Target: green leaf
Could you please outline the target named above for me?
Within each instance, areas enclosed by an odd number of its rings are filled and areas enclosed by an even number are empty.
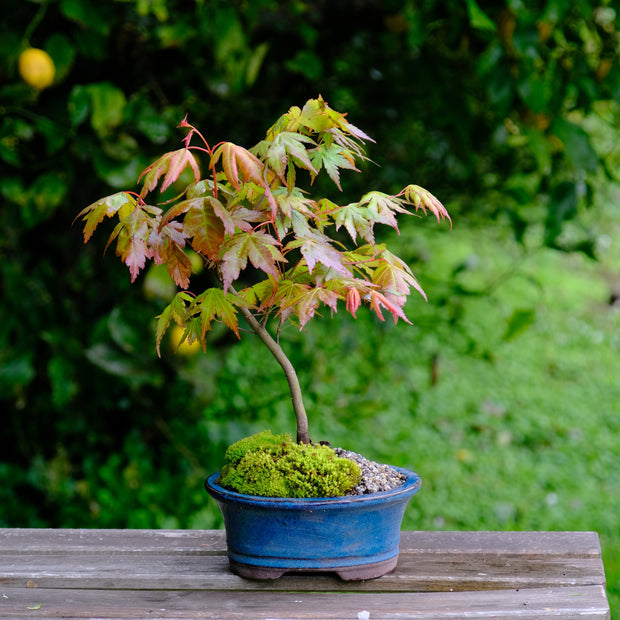
[[[397,196],[391,196],[381,192],[375,191],[366,193],[359,202],[357,206],[366,208],[367,217],[370,221],[387,225],[398,231],[398,227],[395,215],[395,213],[408,213],[407,209],[403,208],[401,205],[403,201]]]
[[[506,329],[503,338],[506,342],[512,340],[529,328],[536,321],[536,311],[533,309],[515,309],[509,319],[508,318]]]
[[[352,275],[344,263],[342,254],[332,246],[331,241],[328,237],[318,232],[310,231],[305,233],[303,237],[297,238],[289,242],[285,247],[286,251],[293,249],[299,248],[311,274],[317,262],[329,268],[334,269],[344,275]]]
[[[310,80],[318,80],[323,75],[323,66],[321,60],[316,54],[309,50],[299,50],[292,59],[286,61],[285,65],[288,70],[296,73],[300,73]]]
[[[157,318],[156,333],[156,349],[159,356],[160,354],[160,346],[162,338],[173,320],[179,325],[184,325],[186,318],[186,313],[187,304],[193,302],[194,298],[186,292],[181,291],[175,295],[172,301],[168,304]]]
[[[121,123],[123,116],[124,109],[127,103],[124,93],[119,89],[107,82],[92,84],[86,87],[90,99],[91,119],[91,125],[96,132],[101,136],[105,136],[108,134]]]
[[[550,193],[550,198],[547,215],[545,222],[545,243],[548,245],[553,245],[561,233],[565,222],[573,218],[577,212],[578,202],[577,184],[567,181],[558,184],[553,187]]]
[[[304,144],[316,145],[315,141],[311,138],[302,134],[288,131],[284,131],[276,134],[272,141],[265,140],[260,143],[253,149],[258,155],[262,157],[266,165],[273,170],[282,181],[286,184],[285,175],[291,157],[295,159],[297,164],[306,169],[312,171],[316,176],[317,172],[313,166],[306,148]]]
[[[583,128],[571,122],[561,118],[557,118],[553,123],[551,127],[551,132],[562,142],[566,156],[570,159],[575,168],[585,170],[589,172],[594,172],[598,169],[599,159],[597,154],[591,144],[589,136]]]
[[[350,236],[355,242],[358,234],[368,243],[374,243],[373,221],[368,218],[368,213],[367,209],[360,206],[359,203],[350,203],[350,204],[336,208],[333,215],[337,231],[343,224]]]
[[[238,326],[237,312],[234,305],[231,300],[236,298],[218,288],[210,288],[197,298],[195,304],[200,310],[200,316],[203,339],[206,332],[211,329],[211,322],[217,318],[221,319],[224,324],[235,333],[238,338],[240,337]]]
[[[135,198],[126,192],[118,192],[118,193],[105,197],[90,205],[81,211],[75,219],[82,217],[85,221],[84,232],[84,242],[88,241],[97,227],[105,217],[111,217],[115,214],[125,205],[135,206],[136,202]]]
[[[340,182],[340,169],[348,169],[360,172],[355,165],[355,161],[352,155],[343,149],[339,145],[323,143],[311,152],[311,162],[318,172],[323,166],[329,176],[339,189],[342,190]]]
[[[478,5],[475,0],[466,0],[468,14],[471,26],[476,29],[491,32],[495,32],[497,28],[495,24]]]

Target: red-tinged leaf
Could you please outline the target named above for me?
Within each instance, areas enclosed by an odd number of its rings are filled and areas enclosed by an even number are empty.
[[[393,291],[395,295],[409,296],[409,284],[426,300],[426,294],[417,279],[413,274],[407,263],[388,250],[381,251],[380,262],[373,276],[373,282],[381,287],[384,293],[389,293]]]
[[[295,310],[295,306],[300,302],[310,289],[309,285],[300,283],[289,279],[281,279],[277,284],[277,288],[274,293],[272,302],[280,308],[279,313],[281,321],[284,322]]]
[[[303,237],[294,239],[286,245],[285,250],[289,250],[299,248],[311,274],[317,262],[340,273],[347,276],[352,274],[346,266],[345,267],[343,254],[333,247],[329,238],[321,233],[310,230]]]
[[[185,248],[186,237],[183,231],[183,227],[182,223],[175,221],[171,221],[152,230],[148,240],[150,252],[150,258],[153,258],[156,264],[161,264],[167,260],[168,249],[171,245],[175,245],[181,248]]]
[[[75,219],[82,217],[85,222],[83,234],[85,243],[90,239],[94,231],[105,217],[111,217],[126,205],[134,208],[136,204],[136,199],[132,195],[125,192],[119,192],[106,197],[90,205],[81,211]]]
[[[256,223],[264,219],[262,214],[256,210],[251,210],[244,207],[236,206],[230,211],[218,200],[213,198],[210,201],[213,207],[214,213],[219,217],[223,224],[226,234],[232,235],[239,230],[245,232],[251,232],[254,228]]]
[[[225,229],[221,219],[216,215],[210,198],[197,198],[187,202],[191,203],[183,221],[183,231],[186,237],[191,239],[192,249],[214,262],[218,262],[221,249],[225,239]]]
[[[370,291],[370,307],[383,322],[385,320],[383,316],[381,308],[384,307],[392,314],[395,324],[399,318],[410,324],[412,323],[408,320],[401,307],[386,298],[384,295],[377,291]]]
[[[451,219],[447,210],[441,202],[432,194],[422,187],[415,185],[409,185],[400,192],[399,196],[403,196],[408,203],[414,206],[417,211],[421,210],[426,214],[429,210],[435,217],[439,223],[442,219],[448,219],[451,223]]]
[[[238,338],[240,337],[238,326],[237,312],[232,300],[236,300],[229,294],[218,288],[210,288],[200,295],[196,300],[196,305],[200,310],[200,317],[202,333],[202,338],[210,330],[212,321],[218,318],[230,329],[235,333]]]
[[[243,183],[252,182],[262,188],[271,210],[272,220],[274,220],[277,212],[277,204],[265,176],[265,166],[259,159],[248,150],[230,142],[224,142],[215,149],[211,158],[211,166],[213,167],[221,160],[223,169],[227,179],[236,190],[241,191],[240,178]]]
[[[313,317],[321,303],[331,308],[332,312],[337,312],[337,307],[338,295],[333,291],[325,289],[321,287],[315,287],[308,290],[304,296],[299,300],[295,306],[295,311],[300,323],[300,329],[304,327],[307,322]]]
[[[177,285],[183,288],[188,288],[192,268],[191,261],[184,251],[186,238],[183,232],[183,225],[179,222],[173,221],[164,226],[152,231],[149,240],[150,255],[157,264],[165,263],[169,274]]]
[[[358,289],[354,287],[350,287],[347,292],[346,301],[346,310],[351,313],[354,318],[357,318],[356,313],[361,304],[361,297]]]
[[[386,250],[382,254],[377,266],[372,275],[372,283],[378,286],[383,293],[390,299],[402,306],[410,292],[410,286],[414,287],[426,300],[426,296],[422,288],[408,266],[400,259]]]
[[[333,215],[337,231],[343,224],[354,242],[359,234],[367,243],[374,244],[374,233],[373,228],[374,224],[374,220],[369,218],[367,209],[359,206],[359,203],[352,203],[337,208]]]
[[[131,276],[131,281],[134,282],[141,269],[143,269],[146,263],[146,259],[150,257],[150,251],[147,246],[147,241],[150,235],[151,230],[150,223],[150,219],[141,209],[136,209],[117,225],[108,241],[108,245],[116,238],[117,240],[116,253],[126,264],[129,268]]]
[[[373,191],[364,195],[358,204],[361,207],[366,207],[369,219],[377,223],[381,223],[389,226],[398,231],[398,227],[395,215],[395,213],[410,213],[402,205],[402,200],[398,197],[388,195],[377,191]]]
[[[197,161],[189,149],[184,148],[178,150],[166,153],[143,171],[138,180],[143,179],[143,188],[140,195],[143,197],[152,190],[156,188],[160,178],[164,176],[160,191],[165,191],[170,185],[176,181],[189,164],[194,174],[195,183],[200,180],[200,173]]]
[[[211,167],[215,166],[221,158],[223,168],[226,177],[236,190],[240,190],[240,177],[243,182],[253,181],[259,185],[264,185],[265,181],[263,177],[264,169],[264,164],[254,155],[249,150],[230,142],[222,142],[215,150],[211,158]]]
[[[254,267],[263,271],[268,274],[276,276],[277,272],[276,262],[286,262],[286,260],[277,247],[280,243],[274,238],[262,230],[247,232],[236,233],[226,244],[222,259],[222,273],[224,288],[226,292],[233,281],[237,279],[241,271],[247,267],[248,258]]]

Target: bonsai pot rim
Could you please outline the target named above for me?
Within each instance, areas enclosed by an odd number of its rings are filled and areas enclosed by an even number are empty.
[[[224,517],[230,566],[237,575],[257,579],[274,579],[287,572],[336,572],[343,580],[376,578],[394,570],[398,558],[401,522],[407,503],[421,486],[421,479],[415,472],[399,467],[393,468],[407,477],[403,484],[391,490],[362,495],[316,498],[289,498],[254,496],[232,491],[218,485],[219,471],[211,475],[205,480],[205,488],[217,502]]]
[[[235,499],[241,502],[259,506],[267,506],[276,505],[281,509],[297,509],[301,506],[316,508],[362,502],[367,505],[384,502],[387,497],[394,498],[404,495],[413,496],[419,489],[421,485],[421,479],[415,472],[399,467],[392,468],[407,477],[402,485],[390,490],[360,495],[353,495],[312,498],[287,498],[252,495],[240,493],[221,486],[216,482],[220,475],[219,471],[209,476],[205,481],[205,489],[217,500]]]

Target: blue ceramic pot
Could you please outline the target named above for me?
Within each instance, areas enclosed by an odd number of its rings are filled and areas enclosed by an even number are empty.
[[[405,484],[393,490],[365,495],[324,498],[306,498],[298,499],[252,496],[231,491],[218,485],[219,472],[212,475],[205,481],[206,490],[218,502],[225,523],[229,561],[232,571],[244,577],[259,579],[272,579],[292,571],[307,571],[334,572],[344,579],[370,579],[386,574],[395,568],[398,559],[401,522],[407,503],[420,487],[421,481],[416,473],[400,468],[394,468],[406,476]]]

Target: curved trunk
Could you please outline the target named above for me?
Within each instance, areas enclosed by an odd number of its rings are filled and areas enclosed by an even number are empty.
[[[252,329],[260,338],[281,366],[286,376],[288,383],[297,424],[297,443],[310,444],[307,416],[303,402],[301,390],[295,369],[279,344],[247,308],[241,307],[240,311]]]

